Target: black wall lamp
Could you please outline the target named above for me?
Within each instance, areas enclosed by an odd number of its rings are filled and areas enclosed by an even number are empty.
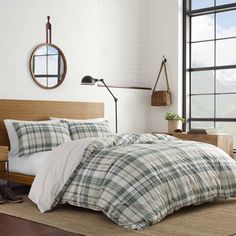
[[[87,75],[83,77],[81,81],[81,85],[94,85],[98,82],[104,83],[103,84],[112,96],[114,100],[115,104],[115,125],[116,133],[118,132],[117,121],[117,102],[118,100],[114,95],[106,84],[103,79],[97,79],[92,77],[92,76]]]

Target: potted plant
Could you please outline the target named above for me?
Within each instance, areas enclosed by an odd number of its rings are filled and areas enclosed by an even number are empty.
[[[168,133],[174,133],[175,130],[180,128],[181,124],[181,123],[185,121],[184,118],[183,118],[176,113],[172,111],[168,111],[166,114],[166,120],[168,120]]]

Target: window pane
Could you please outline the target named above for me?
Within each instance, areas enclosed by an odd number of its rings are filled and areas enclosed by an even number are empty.
[[[203,71],[199,72],[192,72],[191,77],[191,93],[193,94],[210,93],[214,93],[214,71]]]
[[[223,5],[232,3],[236,3],[236,1],[234,0],[216,0],[216,5]]]
[[[236,39],[228,39],[226,40],[220,40],[216,42],[216,64],[217,66],[228,65],[235,65],[236,63]]]
[[[236,69],[228,69],[226,70],[220,70],[216,71],[216,92],[219,93],[236,92]]]
[[[36,56],[35,59],[35,64],[34,68],[35,68],[34,74],[37,75],[45,75],[46,73],[46,56]]]
[[[58,54],[58,50],[55,48],[51,46],[45,46],[47,45],[41,47],[36,50],[35,55],[45,55],[50,54],[48,55],[54,54]]]
[[[216,124],[216,128],[217,132],[225,133],[229,133],[229,134],[233,135],[233,140],[234,148],[236,148],[236,122],[217,122]]]
[[[210,7],[214,6],[214,0],[192,0],[192,10],[199,9],[203,8]]]
[[[57,75],[58,73],[58,56],[48,56],[48,74],[51,75]]]
[[[48,80],[48,86],[50,87],[54,86],[58,84],[58,77],[49,77]]]
[[[46,46],[43,46],[39,48],[35,51],[35,55],[46,55],[47,50]]]
[[[213,118],[214,116],[214,96],[212,95],[197,95],[191,97],[191,113],[192,118]]]
[[[234,94],[228,94],[226,95],[217,95],[216,98],[216,117],[219,118],[235,118],[236,116],[236,95]]]
[[[192,67],[202,67],[213,66],[214,64],[214,43],[212,42],[205,42],[201,43],[192,43]]]
[[[55,48],[51,46],[48,46],[48,53],[49,55],[54,54],[58,54],[58,50]]]
[[[61,76],[64,72],[64,64],[62,56],[60,56],[59,60],[60,58],[60,74]],[[58,63],[59,63],[59,62],[58,61]]]
[[[192,17],[192,41],[196,41],[213,39],[214,37],[214,15],[212,14],[208,15],[206,15],[200,16]]]
[[[236,36],[236,11],[234,10],[235,11],[231,11],[219,13],[216,14],[216,22],[217,32],[216,30],[217,36],[215,37],[220,38],[231,37]]]
[[[38,77],[36,78],[39,83],[44,86],[47,86],[47,77]]]
[[[210,129],[214,129],[214,122],[191,122],[191,128],[199,128]]]

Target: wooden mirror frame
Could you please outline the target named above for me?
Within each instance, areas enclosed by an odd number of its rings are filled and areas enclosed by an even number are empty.
[[[35,83],[40,87],[46,89],[53,89],[59,86],[64,81],[67,71],[67,64],[66,59],[62,51],[59,47],[54,44],[48,43],[41,43],[43,44],[39,44],[33,51],[30,57],[29,64],[30,73]],[[53,86],[49,87],[45,86],[38,82],[38,81],[33,72],[32,63],[33,65],[33,58],[35,54],[35,52],[40,48],[44,46],[50,46],[57,49],[59,53],[62,58],[63,62],[64,70],[61,76],[61,78],[57,84]]]

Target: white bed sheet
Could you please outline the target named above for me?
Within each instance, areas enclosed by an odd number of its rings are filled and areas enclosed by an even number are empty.
[[[51,207],[53,204],[54,200],[61,190],[72,174],[74,170],[79,164],[83,158],[84,151],[89,144],[97,138],[86,138],[64,143],[55,148],[50,154],[41,167],[37,175],[34,180],[29,193],[29,198],[35,203],[36,203],[41,212],[45,212],[51,209]]]
[[[51,151],[47,151],[43,152],[35,153],[29,156],[23,157],[19,157],[17,156],[13,157],[9,157],[9,170],[10,172],[14,172],[22,174],[31,175],[35,176],[43,163]]]

